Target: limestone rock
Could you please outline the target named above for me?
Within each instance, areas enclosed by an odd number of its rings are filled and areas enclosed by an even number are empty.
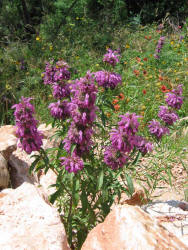
[[[116,250],[118,249],[133,250],[137,249],[142,250],[167,249],[180,250],[185,250],[187,249],[186,245],[175,236],[163,227],[154,219],[140,208],[134,206],[124,205],[122,206],[116,206],[109,214],[106,218],[104,222],[98,225],[89,233],[87,238],[82,247],[82,250]]]
[[[8,125],[0,127],[0,152],[8,162],[8,160],[11,154],[15,149],[16,151],[17,140],[15,132],[15,130],[14,126],[11,125]]]
[[[70,249],[68,245],[66,236],[64,228],[59,216],[55,208],[49,205],[41,198],[33,184],[25,183],[13,191],[13,189],[5,189],[0,193],[5,195],[0,197],[0,249],[5,250],[66,250]]]
[[[12,153],[9,159],[10,168],[10,172],[12,187],[15,188],[19,187],[22,183],[27,182],[34,184],[33,183],[37,182],[37,176],[36,174],[30,175],[29,173],[29,169],[34,159],[30,157],[27,153],[20,148],[16,148],[18,149]]]
[[[7,161],[5,159],[0,152],[0,189],[5,188],[7,188],[9,184],[10,179],[10,175],[9,174]]]
[[[188,203],[186,202],[182,202],[174,200],[170,200],[165,202],[160,201],[154,202],[150,204],[143,206],[143,209],[153,217],[157,218],[160,224],[160,225],[164,226],[167,230],[175,235],[183,242],[188,246]]]

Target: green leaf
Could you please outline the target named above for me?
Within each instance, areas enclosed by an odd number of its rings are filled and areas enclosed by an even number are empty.
[[[141,152],[138,152],[136,157],[131,165],[135,165],[138,161],[141,155]]]
[[[97,190],[100,190],[103,184],[104,174],[103,170],[102,170],[99,175],[99,176],[97,184]]]
[[[40,157],[37,157],[31,165],[29,169],[29,174],[31,174],[37,164],[40,160]]]
[[[71,156],[74,151],[76,147],[76,144],[72,144],[71,147],[71,151],[70,149],[71,154]]]
[[[133,183],[131,177],[127,174],[125,174],[126,182],[127,180],[128,191],[129,191],[131,195],[131,197],[134,192],[135,191]]]
[[[80,199],[81,197],[82,209],[82,213],[83,215],[86,211],[88,206],[88,202],[87,197],[85,190],[82,190],[81,196]]]
[[[60,197],[61,192],[61,188],[59,188],[56,192],[51,195],[50,195],[49,199],[52,204],[53,204],[58,197],[59,195]]]

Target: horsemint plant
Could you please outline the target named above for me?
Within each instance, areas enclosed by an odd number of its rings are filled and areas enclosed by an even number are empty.
[[[16,119],[17,130],[17,134],[20,139],[19,146],[29,154],[33,151],[38,151],[29,171],[44,169],[45,173],[50,169],[56,173],[57,177],[56,187],[56,191],[50,198],[52,203],[56,202],[68,235],[69,242],[72,249],[80,249],[81,246],[89,230],[104,219],[109,212],[116,196],[120,198],[122,190],[129,195],[133,195],[134,187],[128,170],[135,164],[139,156],[143,156],[152,151],[153,147],[152,143],[142,136],[139,130],[139,121],[140,117],[133,113],[128,112],[119,116],[119,122],[116,124],[104,115],[104,107],[113,108],[108,99],[108,94],[114,91],[121,82],[121,76],[113,72],[105,70],[92,73],[88,71],[85,77],[70,81],[69,65],[63,61],[59,61],[55,64],[51,63],[47,63],[43,78],[45,85],[51,85],[56,102],[49,104],[50,113],[54,120],[53,126],[57,128],[56,136],[60,139],[60,143],[57,147],[44,150],[42,147],[42,134],[36,129],[37,122],[33,116],[34,112],[34,107],[30,102],[32,98],[22,98],[20,103],[13,106],[15,110],[14,114]],[[161,139],[164,134],[169,133],[169,127],[179,118],[174,110],[180,108],[182,103],[182,87],[180,84],[176,89],[167,94],[166,102],[169,107],[161,106],[158,116],[163,122],[163,127],[158,121],[154,120],[149,122],[149,132],[156,137],[157,142]],[[109,63],[109,68],[114,69],[115,65],[119,62],[120,53],[117,51],[108,50],[108,53],[104,57],[105,68]],[[103,91],[99,91],[102,85]]]

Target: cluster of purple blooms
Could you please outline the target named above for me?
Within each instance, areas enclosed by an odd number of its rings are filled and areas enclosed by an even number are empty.
[[[95,79],[99,86],[103,87],[103,88],[107,89],[109,88],[113,90],[117,85],[122,83],[122,79],[120,75],[114,72],[104,71],[99,71],[94,73]],[[108,49],[108,52],[104,55],[103,62],[105,62],[113,66],[113,67],[116,66],[117,63],[119,63],[119,58],[120,56],[119,51],[113,51],[110,49]]]
[[[96,81],[100,87],[101,86],[105,88],[105,89],[110,88],[110,89],[114,89],[117,85],[122,83],[122,79],[120,75],[116,73],[112,72],[104,71],[99,71],[95,73],[95,77]]]
[[[121,115],[121,120],[118,124],[118,128],[111,131],[110,136],[111,145],[107,147],[106,148],[104,154],[104,162],[113,169],[117,169],[123,167],[127,162],[130,158],[130,154],[133,150],[135,148],[137,149],[144,155],[153,149],[151,142],[149,142],[144,138],[138,135],[137,135],[139,124],[138,120],[139,116],[138,117],[135,113],[129,114],[131,113],[126,113],[125,115]]]
[[[16,122],[17,129],[16,133],[18,137],[20,140],[19,146],[29,154],[33,151],[39,151],[42,145],[42,142],[43,136],[41,132],[37,130],[37,126],[38,122],[33,116],[34,112],[35,112],[34,107],[30,102],[32,98],[26,98],[22,97],[20,103],[12,106],[15,110],[14,114]]]
[[[113,51],[110,49],[108,49],[108,52],[104,55],[103,60],[103,62],[107,62],[108,63],[114,67],[118,62],[119,64],[119,59],[120,55],[118,50]]]
[[[180,109],[183,102],[182,91],[182,85],[178,85],[177,88],[172,90],[172,93],[167,93],[167,95],[166,102],[168,106],[160,106],[160,111],[159,109],[158,117],[165,123],[165,127],[161,125],[159,121],[153,120],[148,123],[150,123],[148,127],[151,134],[155,136],[157,139],[161,139],[164,134],[169,134],[169,130],[166,126],[172,125],[173,125],[173,123],[177,121],[179,118],[176,112],[174,111]]]
[[[55,66],[54,66],[48,62],[47,64],[46,62],[45,72],[43,72],[43,81],[45,85],[51,85],[53,89],[53,97],[56,99],[60,99],[64,98],[69,97],[70,93],[70,84],[67,82],[70,78],[69,65],[65,62],[63,60],[56,62]]]
[[[160,58],[160,53],[162,48],[164,44],[165,37],[163,36],[162,35],[158,41],[158,44],[157,44],[154,56],[157,60],[158,59]]]

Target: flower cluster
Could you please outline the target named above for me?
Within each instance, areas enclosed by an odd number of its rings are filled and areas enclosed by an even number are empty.
[[[154,56],[157,60],[158,59],[160,58],[160,53],[162,48],[164,44],[165,37],[163,36],[162,35],[158,41],[158,44],[157,44]]]
[[[82,170],[84,166],[83,162],[81,158],[76,156],[71,156],[73,157],[62,157],[60,158],[61,162],[61,164],[65,166],[65,168],[69,173],[73,172],[76,173],[81,170]]]
[[[171,125],[179,119],[178,115],[177,114],[174,110],[175,109],[180,109],[183,102],[182,91],[182,85],[178,85],[177,88],[172,90],[172,92],[167,94],[166,102],[169,107],[165,106],[160,106],[160,109],[158,113],[158,117],[164,122],[166,126]],[[157,120],[153,120],[148,123],[150,123],[148,127],[151,134],[155,136],[157,139],[161,139],[164,134],[169,134],[169,129],[161,125],[160,122],[156,121]]]
[[[164,106],[160,106],[160,109],[158,115],[159,118],[167,124],[165,125],[171,125],[179,119],[178,115],[172,110],[169,110],[168,107]]]
[[[50,63],[46,63],[45,73],[44,71],[43,74],[43,81],[45,85],[52,85],[53,91],[53,97],[56,99],[60,99],[64,98],[69,97],[70,93],[70,84],[66,83],[68,82],[66,81],[70,79],[69,65],[67,63],[62,60],[56,63],[55,66],[51,65]]]
[[[43,139],[42,133],[38,131],[36,125],[37,127],[38,121],[33,117],[34,111],[35,113],[34,107],[30,102],[32,98],[26,98],[22,97],[20,103],[12,106],[15,110],[14,114],[16,122],[17,129],[16,133],[18,137],[20,140],[19,146],[29,154],[33,151],[39,151],[42,145],[42,137]]]
[[[172,93],[169,93],[165,96],[167,96],[166,101],[167,105],[175,109],[180,109],[183,103],[182,90],[182,85],[178,85],[178,87],[176,89],[172,90]]]
[[[154,120],[150,121],[148,126],[149,128],[150,133],[155,136],[156,136],[157,139],[161,139],[164,134],[169,134],[169,129],[161,125],[160,122],[156,121],[157,120]]]
[[[95,85],[95,80],[90,72],[87,72],[86,76],[75,81],[71,86],[71,100],[69,104],[68,102],[68,106],[69,116],[73,119],[71,124],[67,135],[63,142],[64,142],[64,148],[69,155],[71,152],[71,146],[75,145],[72,155],[73,159],[72,160],[70,155],[67,159],[63,157],[62,165],[71,172],[77,173],[78,170],[81,170],[82,167],[78,168],[78,165],[83,167],[83,163],[81,164],[82,159],[81,158],[83,155],[88,153],[93,143],[91,138],[93,134],[93,123],[96,117],[96,109],[95,103],[96,99],[97,89]],[[75,163],[75,161],[80,163],[77,165]],[[70,169],[70,162],[71,162],[72,166]]]
[[[99,71],[95,73],[95,77],[96,81],[100,87],[101,86],[105,88],[105,89],[109,88],[114,89],[117,85],[122,83],[122,79],[120,75],[116,73],[112,72],[104,71]]]
[[[51,103],[48,107],[50,110],[51,116],[57,119],[61,119],[64,120],[69,117],[69,113],[68,102],[65,100],[62,101],[58,100],[59,101],[55,103]]]
[[[119,58],[117,57],[120,57],[119,51],[115,50],[115,51],[110,50],[112,49],[108,49],[108,52],[104,55],[103,60],[103,62],[106,62],[113,66],[115,66],[118,62],[119,64]]]
[[[111,133],[110,134],[111,145],[106,148],[104,154],[104,162],[113,169],[117,169],[118,168],[123,167],[123,165],[127,163],[127,162],[130,158],[129,154],[133,151],[134,148],[137,148],[143,155],[152,150],[152,148],[153,148],[151,143],[146,141],[143,137],[137,135],[139,124],[138,120],[139,116],[138,117],[135,113],[129,114],[131,113],[126,113],[125,115],[121,115],[121,120],[118,124],[118,128],[117,129],[113,129]]]

